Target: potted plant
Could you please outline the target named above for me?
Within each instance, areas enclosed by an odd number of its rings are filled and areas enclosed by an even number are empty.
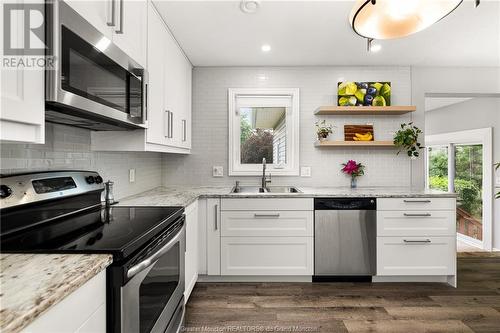
[[[412,122],[407,124],[405,123],[401,124],[401,128],[395,134],[393,141],[395,145],[399,148],[398,155],[401,151],[406,150],[407,154],[410,158],[415,159],[419,156],[419,150],[424,148],[418,141],[419,135],[423,132],[418,127],[414,126]]]
[[[357,177],[364,175],[364,170],[365,166],[361,163],[357,163],[357,162],[353,160],[350,160],[345,163],[342,164],[343,168],[341,170],[344,174],[349,175],[351,178],[351,188],[356,188],[357,186]]]
[[[316,131],[318,138],[319,141],[322,141],[327,139],[329,135],[333,133],[333,127],[331,124],[327,124],[325,119],[324,121],[318,122],[320,121],[316,122]]]

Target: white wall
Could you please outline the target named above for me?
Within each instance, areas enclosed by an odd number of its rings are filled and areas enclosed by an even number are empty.
[[[386,116],[371,117],[337,116],[314,116],[313,111],[319,106],[336,104],[337,81],[392,81],[392,105],[407,105],[411,103],[411,73],[409,67],[337,67],[229,68],[220,67],[216,68],[195,68],[193,75],[193,130],[192,155],[186,156],[164,155],[164,184],[226,185],[233,184],[238,178],[247,183],[258,183],[258,177],[227,177],[228,163],[228,117],[227,88],[263,87],[300,88],[300,166],[312,166],[312,178],[292,177],[273,177],[273,184],[290,184],[318,186],[348,186],[349,180],[339,171],[341,163],[349,159],[355,159],[362,162],[367,166],[365,175],[359,179],[359,186],[408,186],[411,180],[409,159],[403,155],[396,156],[396,150],[391,148],[368,149],[364,148],[348,148],[318,149],[313,146],[316,137],[314,124],[317,120],[324,119],[336,125],[334,139],[341,140],[343,136],[343,124],[374,123],[376,138],[380,140],[391,140],[400,123],[410,121],[411,115],[394,117]],[[212,166],[223,165],[225,178],[212,178]]]
[[[475,98],[466,101],[426,112],[425,117],[425,126],[427,135],[439,134],[460,131],[491,127],[493,128],[493,156],[495,161],[500,161],[500,97],[498,98]],[[500,250],[500,200],[496,200],[494,205],[493,230],[493,247]],[[495,176],[500,177],[500,171],[498,171]],[[500,187],[500,181],[497,185]]]
[[[42,145],[30,144],[13,144],[1,143],[0,148],[0,169],[2,174],[7,174],[32,171],[69,169],[76,170],[91,170],[98,171],[105,180],[111,180],[115,182],[114,189],[115,198],[118,199],[144,191],[161,185],[162,164],[161,154],[155,153],[92,152],[90,148],[90,130],[46,123],[46,143]],[[129,168],[136,168],[136,179],[134,183],[129,183]]]

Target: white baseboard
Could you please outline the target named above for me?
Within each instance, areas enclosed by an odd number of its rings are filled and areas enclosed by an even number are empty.
[[[382,282],[421,282],[442,283],[446,283],[451,285],[455,287],[456,283],[455,276],[454,275],[450,276],[373,276],[372,281],[377,283]]]

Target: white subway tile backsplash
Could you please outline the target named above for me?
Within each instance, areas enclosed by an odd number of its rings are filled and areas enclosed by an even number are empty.
[[[317,120],[324,119],[336,125],[332,139],[343,140],[343,125],[348,124],[359,124],[374,123],[376,140],[391,140],[400,123],[411,121],[410,114],[398,117],[384,116],[365,116],[361,117],[345,116],[316,116],[312,113],[318,106],[335,104],[337,84],[338,80],[365,81],[392,81],[392,105],[403,105],[411,103],[411,76],[409,67],[349,67],[257,68],[195,68],[193,74],[192,154],[188,156],[164,155],[164,184],[221,185],[233,184],[237,178],[245,182],[258,183],[257,177],[228,177],[212,178],[212,165],[220,165],[228,170],[228,117],[227,88],[262,87],[288,87],[300,89],[300,164],[311,166],[313,170],[311,177],[273,177],[273,183],[319,186],[340,186],[349,184],[347,177],[340,172],[340,164],[348,159],[355,159],[363,162],[366,166],[366,176],[359,178],[359,186],[410,186],[410,160],[404,156],[396,156],[396,150],[390,148],[364,149],[341,148],[329,149],[319,149],[312,146],[316,138],[314,125]]]
[[[162,163],[161,154],[157,153],[99,152],[90,151],[90,130],[46,123],[46,143],[42,145],[2,143],[0,147],[0,168],[2,174],[35,171],[55,170],[59,169],[90,170],[98,171],[105,180],[111,179],[115,182],[114,191],[117,199],[130,195],[136,194],[161,185],[162,177]],[[136,169],[136,179],[135,183],[129,183],[128,172],[131,168]]]

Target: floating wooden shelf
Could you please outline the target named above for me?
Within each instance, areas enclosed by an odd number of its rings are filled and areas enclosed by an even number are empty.
[[[416,106],[321,106],[313,112],[317,115],[379,115],[400,115],[416,111]]]
[[[314,145],[316,146],[314,147],[354,147],[352,146],[361,147],[395,147],[394,143],[391,141],[316,141]]]

